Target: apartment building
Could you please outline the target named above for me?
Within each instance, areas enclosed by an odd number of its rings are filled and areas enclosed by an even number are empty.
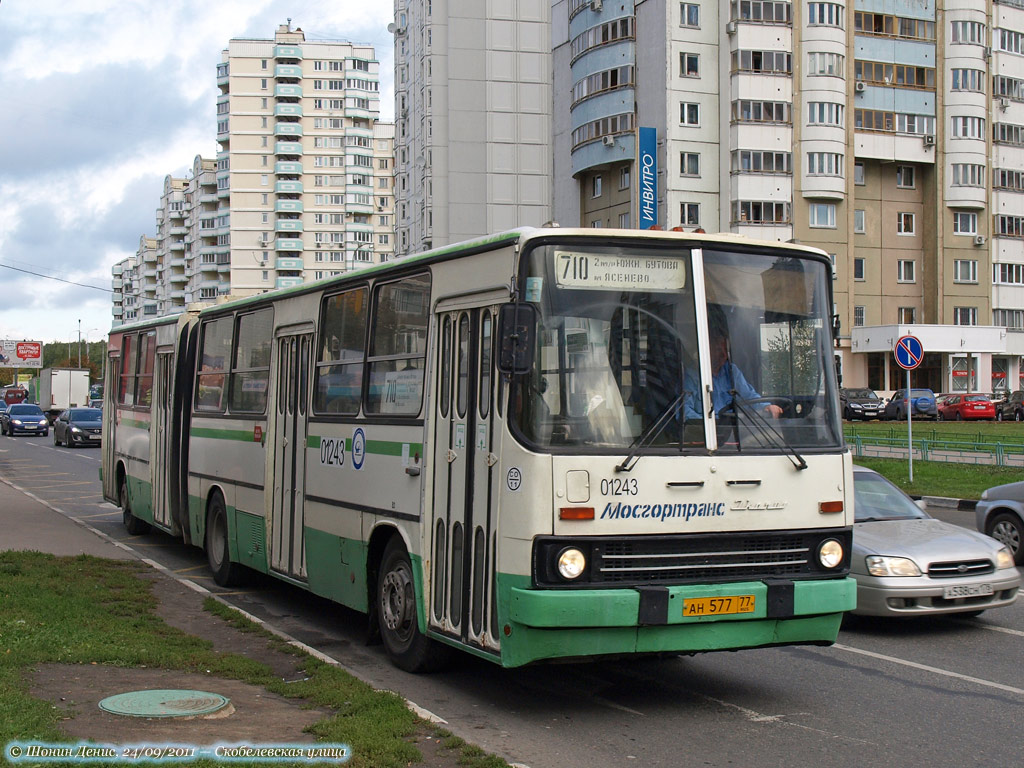
[[[216,138],[219,148],[215,159],[196,157],[186,178],[167,177],[157,212],[153,247],[141,247],[134,257],[114,266],[114,322],[129,320],[124,274],[134,275],[133,318],[170,314],[197,302],[209,303],[224,295],[244,296],[333,276],[395,257],[394,202],[394,125],[379,121],[379,66],[372,46],[341,41],[307,41],[302,30],[280,25],[273,39],[231,39],[217,67]]]
[[[395,20],[389,27],[395,42],[395,119],[397,250],[403,255],[525,225],[538,226],[551,219],[552,152],[552,67],[548,0],[511,0],[501,3],[480,3],[457,0],[395,0]]]
[[[842,326],[838,356],[845,383],[892,391],[905,381],[892,358],[893,344],[907,332],[923,341],[927,355],[913,382],[941,391],[1017,389],[1024,384],[1024,52],[1024,1],[998,0],[980,4],[961,0],[857,0],[853,2],[785,2],[781,0],[639,0],[615,4],[601,0],[551,0],[554,111],[553,115],[554,215],[559,222],[591,226],[658,226],[726,232],[813,245],[831,254],[835,267],[835,309]]]

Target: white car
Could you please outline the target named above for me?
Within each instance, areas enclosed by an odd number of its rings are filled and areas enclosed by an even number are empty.
[[[855,511],[851,572],[857,583],[857,606],[853,613],[878,616],[919,616],[941,614],[977,615],[985,610],[1010,605],[1016,600],[1021,581],[1010,550],[1003,544],[988,536],[932,518],[896,486],[874,471],[860,467],[854,467]]]

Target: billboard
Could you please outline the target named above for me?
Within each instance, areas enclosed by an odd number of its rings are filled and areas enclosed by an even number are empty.
[[[657,225],[657,160],[656,156],[657,146],[656,129],[648,127],[639,127],[638,132],[638,151],[637,166],[639,170],[638,224],[640,229],[648,229]]]
[[[42,369],[42,361],[43,343],[39,341],[2,340],[0,344],[0,367],[29,368]]]

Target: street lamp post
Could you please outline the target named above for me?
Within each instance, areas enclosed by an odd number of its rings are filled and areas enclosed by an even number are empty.
[[[81,321],[79,318],[78,323],[78,367],[81,368],[81,355],[82,351],[81,342]]]

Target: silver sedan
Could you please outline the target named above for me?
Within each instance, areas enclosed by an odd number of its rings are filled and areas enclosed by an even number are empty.
[[[857,582],[857,614],[881,616],[918,616],[944,614],[976,615],[987,609],[1010,605],[1016,600],[1021,580],[1008,547],[985,535],[931,518],[911,498],[875,471],[857,467],[854,472],[855,512],[851,573]]]

